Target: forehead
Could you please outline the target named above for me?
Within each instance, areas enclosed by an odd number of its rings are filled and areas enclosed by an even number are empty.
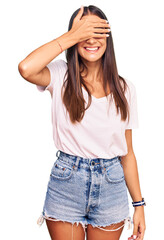
[[[96,20],[100,20],[101,18],[100,17],[96,15],[93,15],[89,14],[91,15],[86,15],[81,18],[83,19]]]

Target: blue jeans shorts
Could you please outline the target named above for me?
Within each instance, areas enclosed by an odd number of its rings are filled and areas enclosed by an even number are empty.
[[[54,221],[59,221],[82,224],[84,231],[88,223],[95,227],[106,230],[100,227],[104,227],[118,223],[124,220],[123,226],[127,223],[131,224],[131,220],[129,212],[129,205],[127,191],[127,187],[125,181],[123,168],[121,162],[121,157],[119,156],[110,159],[98,158],[85,158],[69,154],[62,151],[58,150],[56,154],[57,158],[52,167],[47,187],[47,190],[42,214],[38,220],[38,225],[42,225],[45,218]],[[111,229],[106,231],[112,231]]]

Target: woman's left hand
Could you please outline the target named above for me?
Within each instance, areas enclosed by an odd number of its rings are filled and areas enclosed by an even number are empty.
[[[142,240],[144,239],[144,235],[146,227],[145,222],[144,210],[144,206],[137,206],[139,207],[135,207],[135,209],[133,217],[133,222],[134,226],[133,231],[133,235],[136,235],[137,236],[136,240]]]

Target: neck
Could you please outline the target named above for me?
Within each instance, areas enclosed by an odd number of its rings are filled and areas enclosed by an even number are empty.
[[[88,73],[86,77],[84,77],[84,79],[86,78],[87,80],[88,81],[92,83],[101,82],[102,80],[102,64],[101,59],[95,62],[90,62],[85,60],[83,61],[85,65],[86,65],[88,69]],[[82,77],[86,75],[86,71],[84,68],[84,71],[82,73]]]

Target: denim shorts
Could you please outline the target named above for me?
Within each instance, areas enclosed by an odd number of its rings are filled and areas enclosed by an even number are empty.
[[[60,150],[58,150],[56,154],[57,158],[54,163],[51,170],[44,204],[42,213],[38,221],[38,225],[42,225],[45,218],[54,221],[59,221],[82,224],[84,231],[88,223],[95,227],[105,230],[102,228],[112,224],[119,223],[124,220],[123,226],[128,222],[131,227],[131,218],[129,212],[129,206],[126,183],[125,181],[123,168],[121,162],[121,157],[119,156],[110,159],[98,158],[84,158],[79,156],[71,155]]]

